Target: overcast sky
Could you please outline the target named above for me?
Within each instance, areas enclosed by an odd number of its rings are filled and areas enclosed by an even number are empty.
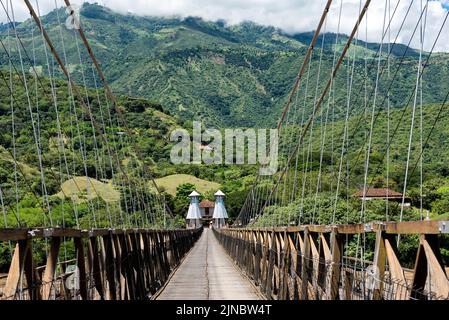
[[[197,16],[214,21],[220,19],[226,20],[230,24],[236,24],[245,21],[252,21],[264,25],[271,25],[279,28],[289,33],[311,31],[315,29],[327,0],[106,0],[100,1],[88,1],[97,2],[121,13],[131,13],[140,15],[163,16]],[[398,39],[400,43],[407,44],[421,15],[421,5],[425,8],[427,0],[372,0],[367,18],[362,25],[359,38],[366,39],[366,22],[368,29],[368,40],[380,42],[385,12],[386,4],[390,2],[390,14],[399,2],[391,30],[391,41],[395,38],[411,2],[413,1],[412,8],[401,32]],[[428,2],[427,20],[424,45],[427,52],[431,48],[449,8],[449,0],[433,0]],[[340,28],[340,32],[350,34],[358,15],[361,0],[343,0]],[[340,7],[342,0],[334,0],[327,22],[326,31],[338,31]],[[16,20],[21,21],[28,18],[28,12],[22,0],[1,0],[5,7],[7,2],[12,1],[14,8]],[[437,50],[449,52],[449,20],[446,25],[437,46]],[[39,6],[42,14],[54,9],[55,5],[62,6],[64,0],[38,0]],[[412,47],[420,48],[420,38],[418,30],[412,42]],[[4,10],[0,6],[0,21],[7,22]],[[83,0],[72,0],[72,3],[81,4]],[[36,0],[31,0],[32,4],[36,4]]]

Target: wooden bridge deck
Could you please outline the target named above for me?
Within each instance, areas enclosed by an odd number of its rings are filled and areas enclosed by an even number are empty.
[[[168,283],[157,299],[160,300],[260,300],[261,297],[251,283],[242,275],[221,246],[210,229],[205,229],[202,236]]]

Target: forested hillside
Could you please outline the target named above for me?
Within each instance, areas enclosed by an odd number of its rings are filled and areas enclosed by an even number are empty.
[[[85,4],[82,9],[81,21],[106,74],[116,92],[157,101],[172,114],[178,114],[184,119],[203,119],[207,124],[222,127],[229,126],[236,127],[273,126],[276,122],[301,64],[312,33],[289,35],[271,27],[263,27],[250,22],[228,27],[224,22],[208,22],[198,18],[179,19],[143,17],[132,15],[122,15],[95,4]],[[391,101],[394,107],[401,107],[409,91],[413,88],[418,54],[415,50],[399,44],[392,47],[391,65],[392,73],[401,60],[401,67],[398,72],[396,85],[392,88]],[[68,61],[74,74],[80,79],[80,60],[78,56],[77,43],[71,32],[62,27],[66,17],[63,10],[52,12],[43,18],[57,49],[62,51],[62,42],[58,33],[62,30]],[[424,103],[441,102],[448,78],[448,54],[438,54],[433,57],[425,74]],[[333,60],[335,45],[339,54],[347,38],[343,35],[336,36],[328,33],[319,38],[312,61],[310,83],[325,83],[329,75],[323,71],[317,80],[320,57],[320,47],[324,45],[321,70],[330,70]],[[370,65],[380,45],[359,40],[347,56],[352,57],[355,49],[356,64],[355,83],[360,82],[365,75],[365,57]],[[18,28],[25,44],[31,48],[34,37],[37,63],[44,64],[44,55],[39,34],[30,20],[21,24]],[[336,82],[336,104],[343,103],[346,96],[347,63],[345,63]],[[370,68],[368,88],[372,88],[376,75],[376,68]],[[379,90],[380,98],[384,96],[387,88],[381,86]],[[81,50],[82,60],[87,60],[86,53]],[[1,56],[1,64],[5,63],[6,57]],[[384,45],[385,52],[388,46]]]
[[[1,221],[0,225],[16,226],[20,220],[23,226],[38,226],[48,221],[43,220],[45,208],[44,198],[48,195],[55,225],[75,226],[72,201],[77,205],[76,211],[82,227],[89,227],[93,220],[90,206],[93,202],[97,208],[97,223],[107,226],[106,209],[115,211],[114,206],[120,202],[125,211],[126,188],[121,187],[125,172],[132,181],[153,190],[150,175],[157,179],[172,175],[176,182],[176,175],[187,174],[180,183],[165,185],[161,179],[160,189],[176,218],[177,226],[183,226],[184,208],[189,199],[182,193],[176,193],[177,187],[189,181],[199,181],[196,177],[215,182],[205,188],[209,193],[204,195],[212,199],[219,186],[228,194],[230,212],[236,216],[251,182],[255,167],[204,166],[176,165],[170,164],[170,150],[173,145],[170,141],[170,134],[173,129],[186,126],[179,119],[163,112],[161,105],[147,100],[118,96],[117,103],[126,123],[121,122],[119,116],[105,98],[103,90],[87,89],[83,98],[92,112],[94,122],[76,97],[71,95],[66,81],[55,81],[56,100],[52,98],[49,78],[41,77],[37,78],[31,73],[27,73],[26,80],[28,90],[25,90],[24,79],[13,71],[13,83],[2,81],[10,78],[8,67],[4,66],[1,71],[0,92],[0,179],[2,202],[7,212],[7,221]],[[94,124],[101,128],[103,139],[94,128]],[[150,172],[142,172],[142,160]],[[45,189],[41,178],[45,178]],[[39,161],[38,144],[41,155]],[[13,88],[12,96],[9,88]]]
[[[225,166],[173,166],[169,161],[170,144],[168,140],[171,129],[180,126],[190,130],[192,120],[202,119],[207,125],[249,127],[273,126],[277,121],[311,38],[311,33],[289,35],[270,27],[262,27],[250,22],[228,27],[224,22],[207,22],[197,18],[177,19],[146,17],[118,14],[97,4],[85,4],[81,10],[83,27],[115,93],[120,94],[119,103],[145,161],[157,179],[178,174],[188,174],[201,179],[218,183],[228,195],[227,201],[232,216],[236,216],[254,180],[255,167]],[[41,189],[40,172],[26,94],[19,78],[15,76],[13,86],[16,102],[14,136],[9,92],[4,82],[0,83],[2,98],[0,102],[0,158],[2,162],[0,177],[7,201],[14,201],[14,166],[19,166],[29,179],[30,187],[37,192]],[[86,114],[75,115],[68,99],[66,81],[57,81],[57,97],[64,142],[71,171],[78,176],[87,175],[100,181],[110,179],[111,172],[107,170],[108,155],[100,141],[94,141],[89,118]],[[398,190],[402,189],[401,180],[404,172],[410,113],[401,111],[413,90],[418,52],[401,44],[392,49],[391,70],[398,68],[395,85],[391,87],[390,99],[393,110],[391,122],[401,124],[392,147],[388,186]],[[77,83],[88,87],[87,98],[97,117],[101,118],[101,106],[107,107],[97,95],[95,87],[101,81],[93,77],[87,54],[73,32],[64,27],[65,14],[63,9],[46,14],[43,20],[57,49],[65,59]],[[351,146],[361,147],[369,125],[368,118],[358,119],[366,110],[364,92],[372,92],[377,69],[371,67],[365,89],[365,66],[376,65],[374,58],[380,45],[359,40],[348,53],[348,57],[355,57],[354,94],[350,124],[351,132],[358,132],[351,139]],[[426,208],[437,215],[449,212],[445,202],[448,171],[444,160],[448,154],[449,131],[441,123],[426,147],[424,165],[425,181],[433,193],[425,201]],[[49,195],[60,195],[62,185],[70,194],[70,185],[63,185],[67,177],[62,172],[53,102],[50,94],[39,91],[37,101],[32,102],[33,108],[38,107],[42,149],[46,151],[42,164],[53,178],[47,180]],[[448,54],[435,54],[424,74],[424,135],[428,133],[449,85],[448,70]],[[332,180],[340,154],[338,145],[343,126],[342,118],[346,105],[349,64],[346,60],[335,82],[335,113],[329,126],[333,130],[335,149],[325,154],[323,192]],[[317,69],[330,70],[333,62],[334,49],[341,50],[347,36],[327,33],[319,39],[311,64],[309,99],[313,100],[317,82],[320,90],[329,75]],[[31,57],[36,59],[37,69],[48,91],[49,86],[44,46],[34,23],[29,20],[18,25],[19,35]],[[386,123],[385,105],[378,104],[379,115],[373,140],[372,163],[383,170],[370,172],[370,178],[375,186],[386,186],[383,161]],[[361,149],[350,149],[348,155],[354,174],[348,192],[355,191],[361,184],[363,157]],[[5,24],[0,29],[6,47],[10,48],[13,63],[17,68],[20,64],[15,39]],[[123,165],[132,171],[137,162],[136,151],[132,145],[124,143],[116,146],[125,159]],[[114,142],[126,129],[114,124],[108,126],[107,136]],[[36,91],[30,60],[23,57],[24,68],[29,78],[29,87]],[[176,185],[169,184],[166,196],[170,206],[176,207]],[[0,55],[0,62],[5,78],[9,78],[9,64],[7,55]],[[313,144],[312,176],[319,160],[319,145]],[[379,90],[378,101],[385,101],[388,81],[382,81]],[[416,195],[416,171],[410,182],[410,190]],[[85,147],[85,165],[74,152],[78,153]],[[100,171],[94,166],[99,157],[104,165]],[[18,164],[11,159],[15,148]],[[19,191],[28,194],[30,188],[24,188]],[[63,78],[56,67],[54,74]],[[185,203],[178,207],[180,215]],[[414,149],[418,138],[415,134]],[[80,119],[77,128],[76,115]],[[111,190],[103,186],[106,193]]]

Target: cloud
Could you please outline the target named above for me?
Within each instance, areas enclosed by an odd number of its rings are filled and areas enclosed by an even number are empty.
[[[119,12],[126,14],[130,12],[141,15],[158,16],[197,16],[214,21],[222,19],[231,24],[237,24],[243,21],[253,21],[259,24],[275,26],[289,33],[312,31],[316,28],[326,2],[325,0],[184,0],[105,0],[92,2],[97,2]],[[390,5],[390,14],[398,6],[391,28],[391,41],[395,39],[411,2],[413,3],[398,39],[399,43],[407,44],[410,39],[421,16],[421,6],[426,7],[427,0],[373,0],[370,6],[367,17],[360,27],[359,38],[374,42],[381,42],[386,3]],[[326,31],[350,33],[356,21],[360,8],[361,0],[343,0],[341,19],[339,14],[342,0],[334,0],[327,20]],[[430,50],[443,22],[449,8],[449,0],[428,0],[427,19],[421,19],[427,23],[424,41],[425,50]],[[28,11],[22,1],[13,0],[16,20],[20,21],[29,17]],[[435,49],[449,52],[449,20]],[[38,0],[39,6],[42,15],[53,9],[55,5],[62,6],[63,0]],[[414,48],[420,48],[420,33],[418,28],[411,43]],[[6,22],[5,12],[0,7],[0,21]],[[81,4],[83,0],[73,0],[72,3]],[[12,0],[0,0],[5,4]],[[37,0],[30,0],[34,5]],[[389,14],[387,9],[387,21]]]

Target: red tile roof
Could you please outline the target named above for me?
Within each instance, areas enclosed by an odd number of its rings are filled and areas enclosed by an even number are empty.
[[[213,208],[215,207],[215,203],[211,201],[207,200],[203,200],[200,204],[200,208]]]
[[[403,195],[401,193],[394,191],[390,189],[382,188],[369,188],[367,191],[365,196],[371,198],[387,198],[387,197],[391,199],[402,199]],[[352,195],[355,197],[362,198],[363,196],[363,190],[362,190]]]

